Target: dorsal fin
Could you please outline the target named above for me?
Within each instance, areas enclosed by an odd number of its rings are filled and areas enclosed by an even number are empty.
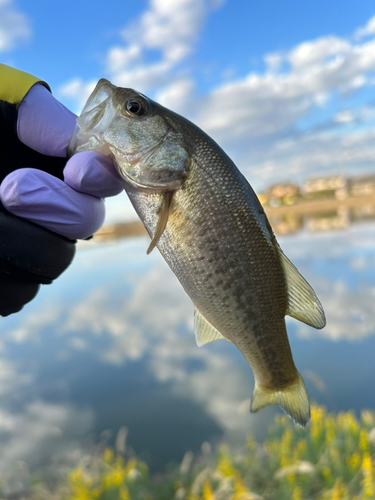
[[[195,307],[194,314],[194,332],[196,336],[196,341],[198,346],[201,346],[207,343],[215,340],[224,338],[217,329],[214,328],[202,315]]]
[[[288,306],[286,314],[315,328],[320,329],[326,325],[326,320],[323,308],[313,289],[297,269],[284,254],[277,244],[286,282],[288,298]]]

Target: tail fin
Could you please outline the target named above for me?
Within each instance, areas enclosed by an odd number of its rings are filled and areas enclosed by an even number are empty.
[[[281,390],[277,390],[262,389],[255,382],[255,387],[251,401],[250,412],[256,412],[265,406],[274,405],[278,405],[298,424],[303,427],[306,427],[310,419],[310,405],[304,382],[300,374],[298,372],[298,377],[296,381]]]

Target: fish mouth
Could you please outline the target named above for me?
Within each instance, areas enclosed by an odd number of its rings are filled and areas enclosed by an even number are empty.
[[[181,180],[172,180],[165,182],[159,182],[156,180],[147,181],[139,180],[141,168],[154,153],[158,149],[162,146],[169,136],[170,130],[168,130],[164,135],[156,144],[141,152],[129,153],[125,153],[112,145],[109,148],[112,154],[116,168],[120,176],[129,184],[140,191],[145,191],[149,193],[158,193],[169,190],[177,190],[181,185]],[[135,171],[135,175],[130,174],[121,164],[130,165]],[[152,172],[148,174],[152,176]]]

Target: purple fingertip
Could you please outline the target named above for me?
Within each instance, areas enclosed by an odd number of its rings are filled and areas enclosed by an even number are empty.
[[[12,214],[23,218],[70,239],[84,239],[90,236],[98,230],[104,222],[105,214],[105,207],[102,199],[75,191],[61,180],[42,171],[36,169],[24,168],[12,172],[4,179],[0,187],[0,199],[6,209]]]
[[[32,87],[23,100],[18,108],[17,131],[19,139],[26,145],[42,154],[60,157],[66,157],[66,149],[75,126],[77,117],[57,100],[52,95],[42,84],[37,84]]]
[[[77,191],[101,198],[118,195],[123,189],[123,181],[117,173],[113,164],[109,157],[103,155],[92,151],[86,151],[75,154],[67,163],[64,169],[64,182]]]

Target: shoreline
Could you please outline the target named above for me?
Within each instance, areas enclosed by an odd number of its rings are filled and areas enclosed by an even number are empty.
[[[326,213],[351,209],[358,207],[373,206],[375,215],[375,199],[373,195],[357,197],[352,196],[341,199],[304,200],[292,205],[282,205],[278,207],[273,207],[265,206],[263,207],[267,215],[271,220],[271,226],[273,218],[288,216],[305,216],[322,214]],[[134,236],[146,235],[147,233],[141,221],[133,221],[129,222],[121,222],[103,226],[100,230],[95,233],[94,238],[98,241],[105,241]]]

